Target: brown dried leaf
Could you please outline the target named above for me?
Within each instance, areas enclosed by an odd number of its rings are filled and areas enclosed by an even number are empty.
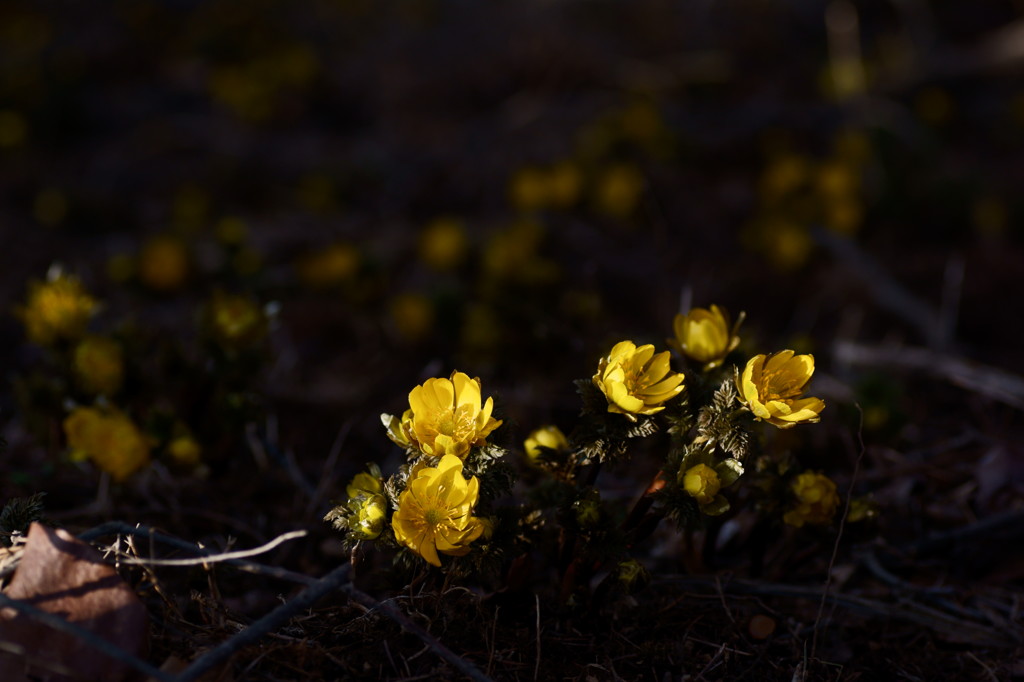
[[[5,594],[88,630],[138,657],[146,648],[148,629],[147,615],[144,607],[133,591],[102,558],[99,553],[67,532],[32,523],[19,565]],[[110,658],[75,636],[53,629],[9,607],[0,610],[0,641],[6,645],[0,653],[0,679],[13,682],[30,679],[57,682],[76,680],[101,680],[114,682],[125,679],[132,669],[123,663]],[[19,646],[25,654],[13,653]]]

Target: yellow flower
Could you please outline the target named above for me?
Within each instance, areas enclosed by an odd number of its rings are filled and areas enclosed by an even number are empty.
[[[138,277],[145,286],[161,292],[169,292],[180,288],[186,281],[189,269],[189,256],[186,248],[180,239],[169,235],[158,235],[149,240],[138,253]]]
[[[434,325],[435,317],[434,305],[430,298],[420,293],[412,292],[397,294],[391,301],[389,307],[390,317],[395,329],[400,337],[407,342],[415,342],[422,339],[428,335]]]
[[[485,524],[471,514],[478,500],[479,482],[475,476],[466,481],[462,474],[462,461],[454,455],[444,455],[436,467],[420,467],[413,471],[406,490],[400,495],[398,509],[393,516],[392,523],[396,539],[434,566],[441,566],[438,552],[461,557],[470,551],[469,545],[483,533]]]
[[[415,387],[409,394],[410,411],[403,415],[402,430],[404,437],[424,453],[431,456],[453,455],[459,458],[465,457],[471,446],[484,444],[488,435],[503,423],[491,417],[494,399],[489,397],[481,406],[481,386],[479,380],[455,370],[449,379],[439,378],[428,379],[423,385]]]
[[[653,345],[636,346],[632,341],[626,340],[615,345],[608,356],[600,360],[597,373],[593,377],[593,382],[605,395],[609,404],[607,411],[624,414],[630,421],[636,421],[636,415],[650,415],[664,409],[663,403],[684,391],[683,375],[670,371],[668,350],[655,355]]]
[[[797,505],[785,513],[783,519],[785,523],[797,527],[801,527],[806,523],[823,525],[830,522],[839,504],[839,499],[834,482],[824,475],[812,472],[803,472],[792,483],[791,489],[797,499]]]
[[[16,311],[25,324],[28,336],[32,341],[41,345],[49,345],[59,340],[74,339],[80,338],[97,307],[97,301],[86,292],[79,279],[71,275],[66,275],[57,268],[51,268],[46,281],[42,283],[36,282],[30,283],[26,305]]]
[[[683,477],[683,486],[686,492],[697,500],[702,505],[712,502],[717,495],[721,487],[721,482],[715,470],[706,464],[699,464],[686,471]]]
[[[307,254],[296,263],[296,268],[299,276],[305,286],[316,289],[326,289],[338,286],[352,280],[357,273],[360,265],[360,253],[353,245],[341,242],[337,242],[318,251]]]
[[[548,425],[533,431],[524,442],[524,448],[529,463],[533,466],[539,466],[546,451],[553,451],[557,453],[566,452],[571,448],[567,438],[557,426]]]
[[[454,269],[463,261],[469,245],[465,227],[461,221],[453,218],[437,218],[424,228],[420,235],[419,242],[419,256],[422,261],[435,270],[440,271],[446,271]]]
[[[378,471],[376,476],[373,472],[361,472],[355,476],[346,489],[349,498],[356,498],[362,496],[372,496],[382,493],[382,485],[380,480]]]
[[[121,482],[149,461],[149,443],[133,422],[120,412],[104,413],[94,408],[78,407],[64,420],[64,429],[73,457],[89,457],[98,468],[110,474],[117,481]]]
[[[200,463],[201,457],[201,447],[191,436],[185,435],[174,437],[167,446],[167,451],[170,456],[177,464],[187,467],[195,467]]]
[[[687,356],[703,364],[705,370],[710,370],[720,365],[726,356],[738,346],[740,340],[737,331],[744,318],[744,312],[739,315],[735,324],[730,327],[728,311],[713,304],[708,309],[694,308],[686,314],[677,314],[674,320],[674,333],[680,350]]]
[[[88,336],[76,345],[73,358],[73,368],[78,381],[85,390],[98,394],[111,395],[120,388],[123,378],[123,360],[121,346],[112,339],[98,336]]]
[[[740,401],[752,411],[757,419],[766,421],[780,428],[789,428],[801,422],[813,423],[819,421],[819,415],[826,405],[823,400],[814,397],[800,398],[814,371],[814,360],[811,354],[797,355],[791,350],[785,350],[769,355],[758,355],[748,361],[741,376],[736,381]]]
[[[267,333],[268,321],[263,310],[256,302],[245,296],[227,294],[216,291],[208,304],[207,313],[208,323],[213,336],[223,347],[236,348],[263,339]]]
[[[636,166],[625,164],[610,166],[604,170],[598,181],[595,199],[597,208],[603,213],[613,218],[626,218],[634,211],[640,200],[644,187],[644,178]]]
[[[513,207],[524,212],[539,210],[546,205],[548,197],[546,175],[540,167],[527,166],[518,170],[509,181],[508,192],[509,200]]]
[[[376,494],[358,498],[358,506],[350,518],[348,528],[357,540],[372,540],[377,538],[383,530],[386,518],[387,502],[382,494]]]

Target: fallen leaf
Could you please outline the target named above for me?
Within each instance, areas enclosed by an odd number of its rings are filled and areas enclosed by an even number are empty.
[[[5,595],[62,618],[101,637],[132,655],[142,656],[149,636],[146,610],[134,592],[102,558],[98,552],[66,531],[32,523],[21,559]],[[0,654],[0,680],[15,682],[26,680],[56,682],[83,680],[114,682],[125,679],[132,671],[131,667],[102,653],[78,637],[52,628],[8,606],[0,611],[0,639],[5,645]]]

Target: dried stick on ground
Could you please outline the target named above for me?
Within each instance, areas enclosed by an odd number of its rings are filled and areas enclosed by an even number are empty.
[[[965,359],[923,348],[907,347],[883,347],[869,346],[852,342],[837,342],[833,348],[836,361],[857,365],[922,370],[958,386],[1024,411],[1024,379],[1000,369],[971,362]]]

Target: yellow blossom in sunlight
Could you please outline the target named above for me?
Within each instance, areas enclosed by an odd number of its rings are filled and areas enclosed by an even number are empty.
[[[465,227],[462,221],[448,217],[436,219],[427,225],[420,234],[418,250],[420,259],[427,265],[437,271],[447,271],[458,267],[464,260],[469,244]]]
[[[145,436],[129,418],[120,412],[105,413],[95,408],[78,407],[64,420],[64,431],[73,457],[88,458],[100,469],[109,474],[118,482],[123,481],[149,461],[149,444]]]
[[[524,442],[524,449],[529,463],[533,466],[540,466],[546,453],[550,452],[559,453],[565,453],[570,449],[570,445],[565,435],[557,426],[548,425],[532,431]]]
[[[818,422],[825,403],[821,399],[813,397],[800,398],[804,391],[814,371],[814,358],[811,354],[797,355],[793,350],[783,350],[768,356],[761,354],[750,359],[736,382],[740,401],[752,411],[757,419],[766,421],[780,428],[788,428],[803,422]]]
[[[663,403],[684,391],[683,375],[671,371],[669,364],[670,352],[666,351],[655,355],[653,345],[636,346],[632,341],[626,340],[616,344],[608,355],[600,360],[597,373],[593,377],[593,382],[605,395],[609,404],[607,411],[624,414],[630,421],[636,421],[636,415],[651,415],[664,409]]]
[[[677,314],[673,324],[676,343],[683,354],[703,364],[705,370],[710,370],[720,365],[726,356],[738,346],[740,340],[737,331],[744,318],[744,313],[740,313],[734,325],[730,325],[730,319],[727,311],[712,303],[710,309],[693,308],[686,314]]]
[[[644,186],[644,179],[640,172],[634,165],[626,164],[618,164],[606,168],[599,177],[595,191],[595,202],[598,210],[614,218],[624,218],[633,213],[639,202]]]
[[[215,340],[226,348],[237,348],[262,339],[266,336],[268,329],[268,320],[261,306],[246,296],[215,292],[206,310],[209,327]]]
[[[346,488],[347,495],[351,498],[356,498],[360,496],[376,495],[382,492],[382,485],[378,471],[376,474],[372,472],[361,472],[356,475]]]
[[[783,519],[785,523],[797,527],[801,527],[806,523],[821,525],[829,523],[832,519],[839,504],[839,497],[837,493],[835,483],[826,476],[822,474],[811,472],[803,472],[792,483],[791,489],[797,501],[796,506],[785,513]]]
[[[721,487],[721,482],[715,470],[706,464],[699,464],[686,471],[683,477],[683,486],[686,492],[697,500],[701,504],[707,504],[714,500]]]
[[[357,540],[372,540],[377,538],[383,530],[386,519],[387,503],[385,497],[379,493],[357,499],[356,508],[349,520],[348,528]]]
[[[467,481],[462,474],[463,462],[455,455],[445,454],[436,467],[420,467],[414,470],[405,491],[401,495],[392,523],[396,539],[432,565],[440,567],[441,563],[438,552],[461,557],[469,552],[471,543],[482,535],[485,529],[481,520],[472,515],[479,493],[479,480],[473,476]]]
[[[72,364],[75,375],[80,385],[87,391],[98,394],[111,395],[117,392],[122,383],[124,370],[123,355],[120,345],[112,339],[98,336],[88,336],[75,346]]]
[[[41,345],[49,345],[59,340],[69,340],[79,338],[85,331],[87,324],[97,308],[97,302],[84,288],[78,278],[61,272],[58,268],[51,268],[46,282],[30,282],[26,304],[15,311],[24,322],[29,339]]]
[[[305,286],[315,289],[326,289],[340,285],[353,279],[358,272],[360,264],[360,255],[358,249],[353,245],[342,242],[337,242],[324,248],[308,254],[298,260],[296,267],[297,273]]]
[[[167,452],[173,461],[179,465],[186,467],[195,467],[200,463],[202,451],[200,446],[195,439],[188,435],[183,435],[173,438],[167,446]]]
[[[185,244],[179,239],[170,235],[159,235],[150,239],[141,249],[138,256],[138,278],[146,286],[159,292],[169,292],[180,288],[186,281],[189,270],[189,257]]]
[[[424,453],[431,456],[452,455],[461,458],[468,454],[470,447],[484,444],[488,435],[503,423],[491,417],[494,399],[489,397],[482,405],[480,380],[455,370],[449,379],[433,378],[414,388],[409,395],[410,410],[403,417],[401,427],[404,437]]]

